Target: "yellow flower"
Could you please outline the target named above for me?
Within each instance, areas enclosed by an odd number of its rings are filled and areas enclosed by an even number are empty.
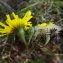
[[[46,27],[49,26],[54,25],[54,23],[52,22],[48,22],[50,23],[43,23],[38,25],[41,26]]]
[[[48,25],[49,26],[55,25],[54,22],[49,22]]]
[[[36,28],[41,29],[44,31],[42,32],[49,32],[51,28],[52,26],[53,28],[54,23],[52,22],[48,22],[50,23],[46,23],[38,24],[38,27]]]
[[[39,26],[47,26],[47,23],[41,23],[43,24],[39,24]]]
[[[0,21],[0,26],[4,27],[2,28],[0,28],[0,37],[3,36],[7,35],[16,31],[19,27],[23,27],[25,31],[26,30],[30,28],[29,27],[33,26],[32,25],[31,23],[33,22],[28,21],[34,16],[31,15],[31,11],[27,11],[24,17],[23,18],[19,18],[18,15],[15,15],[14,12],[12,13],[13,19],[10,18],[10,15],[6,15],[7,19],[5,22],[5,24],[1,22]]]
[[[41,32],[46,32],[50,33],[50,30],[55,28],[56,30],[57,28],[56,32],[60,31],[61,29],[61,27],[55,24],[53,23],[55,22],[48,22],[50,23],[46,23],[38,24],[37,29],[37,30],[41,29],[43,31]]]

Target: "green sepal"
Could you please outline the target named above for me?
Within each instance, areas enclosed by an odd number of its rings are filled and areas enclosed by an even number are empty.
[[[27,30],[28,34],[28,37],[29,41],[27,42],[30,42],[33,36],[35,29],[34,31],[34,27],[30,27],[28,31]]]
[[[25,31],[23,27],[19,27],[21,28],[18,28],[18,32],[17,32],[20,39],[26,44],[25,33]]]
[[[46,41],[45,45],[47,45],[49,43],[50,39],[50,35],[46,35]]]

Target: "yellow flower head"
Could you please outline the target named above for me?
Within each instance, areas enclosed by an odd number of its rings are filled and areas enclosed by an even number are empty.
[[[41,23],[43,24],[39,24],[39,26],[47,26],[47,23]]]
[[[10,18],[10,15],[6,15],[7,19],[5,22],[7,24],[3,24],[1,21],[0,24],[3,28],[0,28],[0,37],[6,35],[10,34],[11,33],[15,32],[15,29],[16,31],[19,27],[23,27],[25,31],[26,30],[30,28],[29,27],[33,26],[32,25],[30,21],[29,20],[34,16],[31,15],[31,11],[27,11],[24,17],[23,18],[19,18],[18,15],[15,15],[14,12],[12,13],[13,19]]]
[[[41,29],[43,32],[50,32],[51,29],[57,29],[56,33],[57,32],[60,31],[62,28],[59,26],[55,24],[53,23],[55,22],[48,22],[50,23],[46,23],[38,24],[37,30]]]
[[[55,25],[54,22],[49,22],[48,25],[49,26]]]
[[[48,22],[50,23],[45,23],[39,24],[39,26],[44,27],[50,26],[55,24],[52,22]]]

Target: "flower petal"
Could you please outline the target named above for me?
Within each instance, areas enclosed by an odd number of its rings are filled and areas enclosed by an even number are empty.
[[[8,34],[0,34],[0,37],[2,37]]]
[[[28,21],[34,16],[31,15],[31,11],[27,11],[25,15],[22,19],[24,21]]]
[[[0,25],[4,27],[8,26],[6,25],[1,22],[0,21]]]

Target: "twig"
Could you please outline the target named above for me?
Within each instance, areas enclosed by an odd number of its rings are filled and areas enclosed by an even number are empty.
[[[50,6],[48,7],[47,12],[50,10],[53,4],[54,0],[51,0]]]
[[[22,2],[21,3],[17,5],[17,8],[21,7],[22,4],[24,4],[28,5],[28,3],[24,1]]]
[[[60,20],[56,22],[56,24],[62,21],[63,19],[63,18],[61,19]]]
[[[15,11],[12,7],[2,0],[0,0],[0,2],[8,11],[8,12],[12,13],[10,12],[15,12]]]
[[[51,0],[50,5],[46,11],[44,15],[46,16],[51,8],[53,4],[54,0]]]
[[[63,58],[63,54],[54,54],[57,56],[62,56]]]
[[[5,36],[5,39],[1,41],[0,42],[0,47],[4,47],[7,43],[6,43],[8,39],[8,35],[6,38]],[[1,44],[2,43],[4,44]]]
[[[8,36],[7,36],[5,41],[4,42],[2,46],[4,47],[1,53],[2,55],[4,50],[5,50],[5,46],[8,39]]]

